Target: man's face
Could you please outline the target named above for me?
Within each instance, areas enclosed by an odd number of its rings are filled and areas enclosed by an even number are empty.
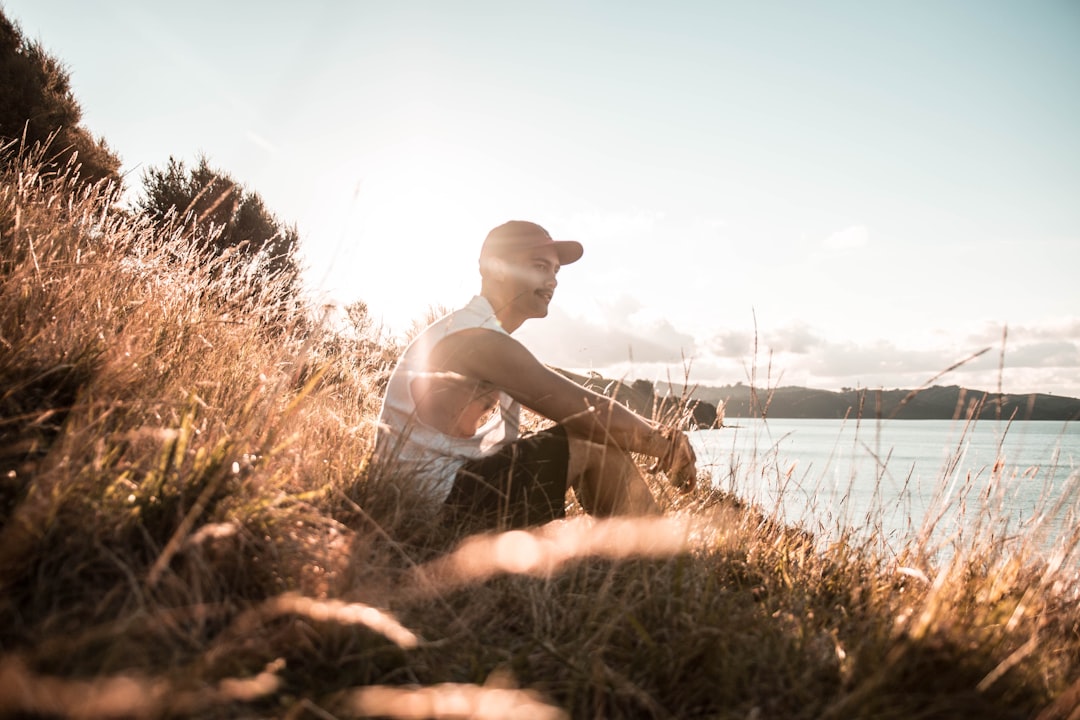
[[[560,268],[557,254],[552,247],[544,247],[516,253],[505,260],[506,279],[507,287],[513,297],[513,302],[525,317],[534,318],[546,317],[557,283],[556,276]]]

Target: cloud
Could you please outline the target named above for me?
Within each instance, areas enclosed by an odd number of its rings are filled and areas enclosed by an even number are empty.
[[[846,385],[867,384],[858,378],[873,377],[919,375],[928,378],[954,364],[959,358],[944,350],[917,350],[900,348],[890,342],[879,340],[869,344],[841,343],[822,343],[816,352],[807,355],[804,362],[807,370],[816,376],[831,378],[848,378]]]
[[[732,330],[728,330],[712,336],[705,344],[706,349],[713,355],[725,358],[744,358],[752,353],[754,337],[751,333]]]
[[[984,343],[992,348],[995,363],[1000,364],[1001,351],[1004,346],[1004,367],[1025,368],[1080,368],[1080,318],[1063,318],[1036,325],[999,326],[987,324],[985,329],[972,335],[972,341]]]
[[[961,385],[974,389],[1015,393],[1044,392],[1080,398],[1080,323],[1071,317],[1008,329],[1003,369],[1001,359],[1002,326],[990,324],[968,336],[930,329],[918,339],[873,338],[859,341],[827,334],[807,323],[796,321],[778,328],[754,329],[726,328],[697,340],[662,317],[650,315],[634,297],[619,296],[604,304],[593,316],[575,317],[556,307],[548,319],[527,323],[517,335],[545,362],[568,369],[593,370],[609,377],[682,381],[688,365],[692,385],[723,385],[751,380],[765,385],[796,385],[837,390],[843,387],[886,388],[915,388],[927,385]]]
[[[823,244],[827,249],[839,251],[865,247],[869,241],[869,231],[867,227],[860,225],[855,225],[834,233],[824,240]]]
[[[247,133],[248,140],[262,149],[272,154],[278,154],[279,150],[277,146],[262,136],[250,130]]]
[[[600,302],[599,305],[605,319],[605,324],[616,323],[624,323],[628,322],[630,318],[641,311],[643,306],[640,300],[635,297],[624,294],[610,300]]]
[[[1005,360],[1005,367],[1047,368],[1080,368],[1080,345],[1073,341],[1060,340],[1054,341],[1036,342],[1022,345],[1012,350],[1006,349]]]
[[[758,340],[758,353],[787,353],[799,355],[809,354],[824,343],[823,339],[804,324],[798,323],[764,333]],[[725,330],[710,337],[704,344],[704,350],[713,356],[729,359],[744,359],[750,357],[755,351],[755,336],[752,332],[735,330]]]
[[[798,354],[806,354],[823,344],[824,340],[809,329],[805,324],[797,323],[767,333],[764,343],[775,352],[786,352]]]
[[[1004,391],[1013,393],[1044,392],[1080,397],[1077,368],[1080,368],[1080,344],[1070,340],[1026,342],[1012,345],[1007,351],[1002,366],[1000,352],[993,345],[969,346],[944,344],[930,349],[905,347],[886,340],[879,340],[867,343],[839,342],[822,342],[809,353],[781,352],[767,358],[771,373],[782,374],[785,384],[835,389],[846,387],[916,388],[926,385],[962,385],[973,389],[995,390],[1000,386]],[[976,357],[972,357],[985,347],[990,350]]]

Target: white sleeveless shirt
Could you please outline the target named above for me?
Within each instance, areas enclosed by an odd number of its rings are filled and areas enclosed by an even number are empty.
[[[412,392],[413,380],[427,373],[427,358],[434,347],[443,339],[454,333],[473,328],[483,328],[506,334],[487,299],[477,295],[464,307],[434,322],[412,341],[400,358],[392,373],[384,396],[376,437],[376,461],[390,468],[396,476],[413,479],[419,487],[437,501],[442,502],[448,496],[458,470],[468,460],[490,455],[519,436],[520,405],[504,392],[498,392],[498,407],[489,419],[470,437],[451,436],[423,423],[417,416],[416,402]]]

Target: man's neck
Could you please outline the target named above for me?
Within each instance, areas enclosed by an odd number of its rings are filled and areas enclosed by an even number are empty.
[[[512,333],[522,325],[526,318],[522,317],[514,311],[512,298],[505,298],[499,297],[497,293],[485,289],[480,293],[491,305],[500,324],[507,333]]]

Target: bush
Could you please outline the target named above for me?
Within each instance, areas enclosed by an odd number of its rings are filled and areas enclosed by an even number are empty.
[[[197,165],[189,170],[182,161],[170,158],[165,167],[148,169],[143,178],[144,188],[143,195],[136,204],[136,210],[157,227],[159,233],[182,232],[192,236],[199,247],[213,257],[221,258],[233,253],[246,260],[258,259],[261,274],[284,287],[286,296],[299,293],[299,270],[296,259],[299,237],[295,226],[287,226],[269,212],[258,194],[247,190],[225,173],[211,168],[206,157],[201,157]]]
[[[47,149],[47,160],[40,169],[52,172],[71,163],[78,165],[80,179],[92,183],[103,179],[119,184],[119,160],[102,139],[95,139],[81,124],[82,111],[71,90],[69,75],[60,62],[49,54],[40,43],[26,40],[19,29],[0,9],[0,146],[16,143],[28,150],[36,146]]]

